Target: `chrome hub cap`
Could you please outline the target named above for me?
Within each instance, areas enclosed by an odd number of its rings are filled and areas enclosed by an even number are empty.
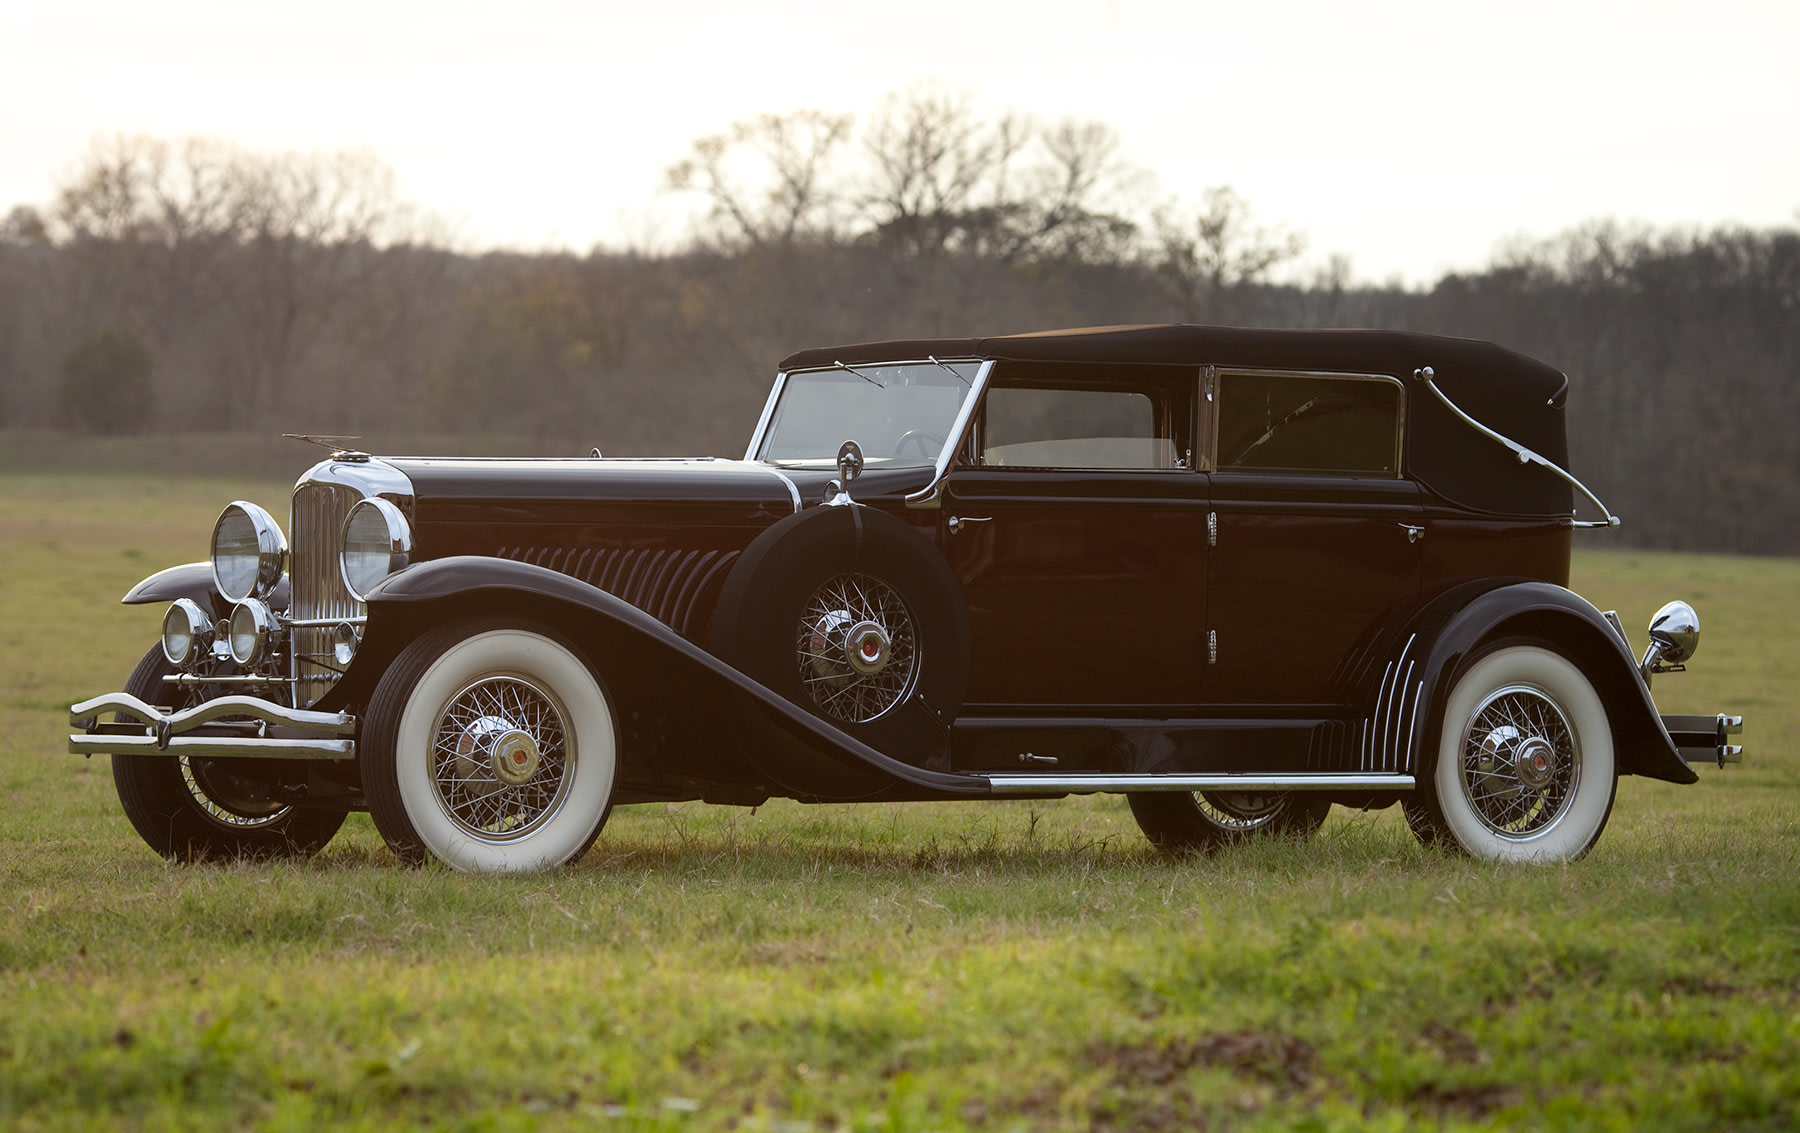
[[[453,696],[440,716],[434,739],[434,782],[445,812],[466,834],[487,842],[510,842],[526,836],[552,819],[565,800],[572,778],[574,755],[568,742],[564,710],[552,694],[523,678],[491,675],[474,682]]]
[[[541,759],[535,740],[530,734],[518,729],[512,729],[497,738],[491,748],[491,761],[497,779],[508,785],[516,786],[528,783],[536,773]]]
[[[852,627],[847,633],[845,651],[849,666],[862,676],[872,676],[882,671],[888,662],[891,651],[891,643],[882,625],[871,621],[863,621]]]
[[[1540,835],[1562,818],[1579,782],[1580,760],[1575,735],[1557,704],[1541,690],[1520,684],[1496,691],[1479,705],[1466,726],[1462,740],[1461,782],[1467,800],[1482,823],[1499,836],[1521,840]]]
[[[909,696],[916,678],[919,657],[911,613],[895,590],[877,578],[858,573],[838,575],[822,584],[808,600],[799,618],[795,657],[802,683],[818,709],[830,718],[849,723],[866,723],[882,715]]]

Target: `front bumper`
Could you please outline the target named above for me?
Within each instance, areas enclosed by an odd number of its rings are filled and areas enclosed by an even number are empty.
[[[232,758],[348,761],[356,758],[357,719],[349,714],[292,709],[250,696],[223,696],[188,709],[167,714],[131,694],[114,692],[70,706],[70,724],[80,732],[70,735],[68,751],[78,754],[114,753],[187,756],[193,758]],[[110,713],[129,719],[103,722],[100,716]]]
[[[1728,742],[1728,737],[1741,734],[1743,721],[1741,716],[1725,715],[1680,715],[1662,714],[1661,720],[1682,757],[1690,766],[1701,762],[1711,762],[1722,768],[1728,763],[1742,762],[1743,747]]]

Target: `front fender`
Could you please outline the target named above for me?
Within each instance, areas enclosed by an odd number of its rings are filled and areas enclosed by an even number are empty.
[[[136,583],[121,600],[122,604],[132,605],[174,601],[181,598],[188,598],[213,611],[215,618],[230,615],[232,603],[217,591],[210,561],[199,561],[166,568]],[[285,573],[267,600],[272,609],[283,610],[288,606],[291,587],[289,578]]]
[[[1414,726],[1406,728],[1399,753],[1414,776],[1426,773],[1426,754],[1438,750],[1445,707],[1454,681],[1471,655],[1488,641],[1515,636],[1547,642],[1570,656],[1590,679],[1605,704],[1612,727],[1619,771],[1687,785],[1699,777],[1681,756],[1664,725],[1627,645],[1593,605],[1565,587],[1539,581],[1498,582],[1482,580],[1453,588],[1428,603],[1401,636],[1403,669],[1416,684],[1374,697],[1378,707],[1411,696]]]
[[[668,626],[612,594],[558,571],[511,560],[476,556],[457,556],[423,562],[392,574],[369,593],[363,646],[350,670],[318,707],[364,703],[388,663],[416,636],[447,620],[508,615],[533,618],[568,634],[610,682],[656,704],[621,704],[626,713],[656,707],[724,742],[738,744],[751,763],[799,798],[848,800],[899,791],[913,797],[969,797],[989,794],[985,779],[928,771],[893,759],[795,705],[679,635]]]

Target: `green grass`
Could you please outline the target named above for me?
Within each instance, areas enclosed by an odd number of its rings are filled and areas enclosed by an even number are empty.
[[[482,878],[397,868],[363,815],[309,863],[170,866],[148,853],[120,813],[105,764],[63,754],[67,703],[117,686],[156,633],[161,610],[116,606],[126,587],[155,568],[200,557],[216,511],[230,497],[279,503],[282,484],[0,476],[0,900],[0,1125],[21,1129],[415,1127],[471,1129],[1441,1128],[1772,1128],[1800,1122],[1800,714],[1791,628],[1800,624],[1800,562],[1624,553],[1582,553],[1575,586],[1637,627],[1667,597],[1693,600],[1707,632],[1692,672],[1656,681],[1665,711],[1744,711],[1749,761],[1684,788],[1626,778],[1607,834],[1584,862],[1549,868],[1501,868],[1420,850],[1394,812],[1334,815],[1310,845],[1262,844],[1175,862],[1150,854],[1120,800],[736,809],[696,805],[623,807],[581,864],[539,878]]]

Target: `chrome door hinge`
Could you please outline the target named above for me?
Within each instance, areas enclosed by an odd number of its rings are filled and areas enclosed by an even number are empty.
[[[1216,664],[1218,655],[1218,636],[1216,630],[1208,630],[1208,664]]]
[[[1215,375],[1216,367],[1209,365],[1202,367],[1202,388],[1205,401],[1210,403],[1214,401],[1215,395]]]
[[[1209,512],[1207,518],[1207,546],[1212,547],[1217,547],[1218,525],[1217,512]]]

